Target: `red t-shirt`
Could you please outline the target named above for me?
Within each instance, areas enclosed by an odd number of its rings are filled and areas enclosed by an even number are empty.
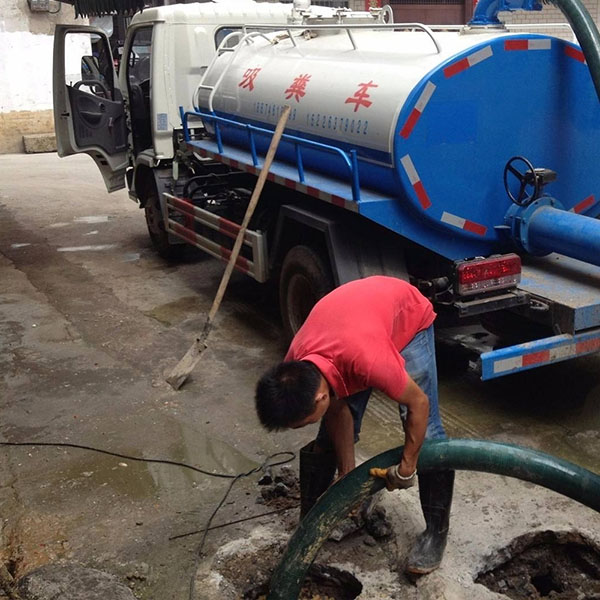
[[[293,340],[284,360],[304,360],[312,362],[321,372],[338,397],[343,398],[370,387],[378,389],[396,401],[401,397],[407,382],[405,363],[399,352],[407,346],[417,333],[429,327],[433,322],[436,316],[430,303],[415,287],[399,279],[381,276],[375,276],[347,283],[337,288],[323,298],[315,305]]]

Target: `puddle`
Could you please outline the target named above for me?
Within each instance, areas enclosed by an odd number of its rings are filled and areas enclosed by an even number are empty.
[[[349,572],[333,567],[317,564],[312,564],[305,579],[300,593],[298,597],[301,600],[353,600],[361,594],[363,587],[359,580]],[[243,600],[266,600],[270,585],[266,583],[248,590],[243,596]]]
[[[62,247],[57,249],[58,252],[70,252],[93,251],[102,251],[111,249],[116,247],[116,244],[105,244],[103,245],[90,245],[84,246],[66,247]]]
[[[29,243],[15,243],[11,244],[11,246],[12,249],[16,249],[26,247],[32,245]]]
[[[476,581],[491,590],[513,600],[540,600],[548,597],[554,600],[590,599],[600,598],[600,549],[590,540],[575,532],[546,532],[525,535],[513,541],[509,547],[501,552],[505,557],[508,552],[509,559],[492,570],[480,574]]]
[[[64,467],[55,472],[62,486],[82,489],[87,488],[108,487],[116,493],[131,498],[139,499],[160,495],[162,499],[168,497],[174,502],[180,501],[182,494],[189,494],[191,488],[205,488],[217,482],[229,481],[212,477],[174,465],[162,465],[109,456],[92,452],[68,450],[69,460],[64,462]],[[158,452],[153,450],[151,440],[147,443],[143,452],[135,448],[119,447],[115,451],[133,456],[182,462],[210,472],[233,474],[248,471],[258,466],[257,462],[247,457],[223,440],[210,437],[197,428],[173,421],[165,424],[164,431],[174,440],[169,451]]]
[[[50,228],[61,228],[70,225],[70,223],[62,222],[56,222],[58,223],[53,223],[47,226]]]
[[[89,223],[87,224],[95,223],[108,222],[111,217],[104,215],[100,215],[96,216],[92,216],[76,217],[72,220],[75,222],[82,223]]]
[[[149,464],[90,452],[82,452],[76,458],[74,451],[68,451],[72,458],[64,469],[57,470],[57,474],[64,483],[62,485],[73,488],[86,486],[91,488],[108,487],[120,495],[138,499],[149,497],[155,494],[159,487],[151,473]],[[137,453],[131,451],[132,455]]]
[[[88,232],[84,234],[85,236],[96,235],[100,232],[98,230],[94,230],[89,232]]]
[[[187,296],[178,299],[178,300],[157,306],[148,311],[144,311],[144,314],[166,325],[171,325],[176,324],[187,318],[192,316],[205,317],[204,310],[201,299],[197,296]]]
[[[529,446],[595,471],[600,470],[600,412],[598,408],[600,393],[597,376],[600,360],[599,355],[566,362],[486,382],[479,382],[475,373],[447,375],[440,374],[439,383],[440,411],[449,436],[456,437],[469,437],[493,440]],[[564,401],[564,390],[569,390],[569,402]]]
[[[204,432],[194,427],[181,423],[177,423],[180,433],[178,446],[171,451],[171,459],[180,461],[201,468],[205,471],[233,474],[248,471],[257,466],[257,462],[247,457],[225,441],[209,436]],[[197,481],[208,477],[187,469],[179,469],[193,480]],[[215,478],[210,478],[213,482]]]
[[[141,254],[136,252],[134,253],[128,253],[124,254],[122,258],[123,262],[134,262],[139,260],[141,256]]]

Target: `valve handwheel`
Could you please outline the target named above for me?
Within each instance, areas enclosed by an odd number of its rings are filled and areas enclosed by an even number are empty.
[[[540,193],[540,181],[532,164],[528,159],[522,156],[513,156],[506,164],[503,177],[505,190],[512,202],[520,206],[526,205],[537,198]],[[508,183],[508,175],[509,171],[519,182],[520,186],[518,194],[516,197],[511,193]],[[519,171],[513,164],[519,161],[527,166],[528,170],[524,172]],[[532,195],[527,193],[527,186],[533,186],[533,191]]]

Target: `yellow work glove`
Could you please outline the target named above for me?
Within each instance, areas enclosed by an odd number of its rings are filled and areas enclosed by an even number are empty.
[[[390,491],[397,489],[406,489],[414,486],[416,482],[416,470],[408,477],[401,476],[398,471],[399,465],[394,465],[386,469],[374,468],[370,469],[370,475],[373,477],[378,477],[385,480],[387,490]]]

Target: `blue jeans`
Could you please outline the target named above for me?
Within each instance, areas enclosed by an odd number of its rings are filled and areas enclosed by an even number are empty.
[[[427,329],[419,332],[401,352],[408,374],[429,398],[429,414],[426,433],[426,439],[446,438],[446,434],[439,415],[437,373],[435,353],[434,330],[432,325]],[[352,414],[354,423],[354,442],[358,442],[363,417],[368,403],[372,388],[368,388],[347,397],[346,401]],[[330,449],[332,445],[322,420],[317,437],[317,442],[320,447]],[[399,405],[400,418],[405,421],[408,409],[403,405]]]

